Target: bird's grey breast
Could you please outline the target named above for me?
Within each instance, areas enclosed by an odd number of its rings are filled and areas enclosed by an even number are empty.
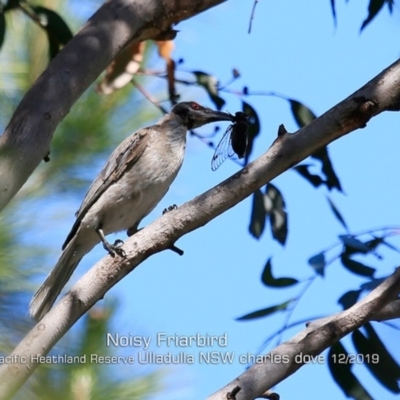
[[[151,212],[165,195],[180,169],[183,162],[186,142],[186,128],[182,126],[165,131],[160,131],[159,126],[155,125],[147,130],[148,137],[145,149],[138,160],[132,166],[128,167],[118,180],[109,187],[98,202],[90,209],[98,216],[102,215],[101,219],[106,233],[130,228]]]

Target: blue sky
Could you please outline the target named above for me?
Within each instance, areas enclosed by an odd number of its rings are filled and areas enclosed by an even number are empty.
[[[244,371],[246,367],[238,361],[239,356],[249,352],[255,354],[265,338],[282,326],[284,314],[248,322],[236,322],[235,318],[252,311],[279,303],[299,293],[301,286],[283,291],[264,288],[259,279],[267,259],[272,256],[275,275],[305,279],[313,274],[306,260],[333,243],[345,232],[329,210],[324,189],[315,190],[295,172],[288,171],[273,182],[284,194],[289,218],[289,236],[287,245],[283,248],[272,240],[267,231],[258,242],[248,234],[251,200],[247,199],[205,226],[185,236],[176,244],[186,252],[182,258],[171,252],[164,252],[149,258],[110,292],[119,299],[120,306],[112,333],[155,338],[160,331],[172,335],[227,335],[229,345],[221,350],[235,353],[235,361],[230,364],[204,364],[165,366],[167,390],[157,399],[194,400],[205,398]],[[250,91],[275,91],[303,102],[319,115],[353,92],[398,58],[399,8],[391,18],[386,9],[360,35],[359,28],[367,13],[367,3],[337,1],[338,25],[334,25],[328,0],[318,2],[306,0],[288,2],[266,1],[258,3],[251,35],[247,33],[252,1],[231,0],[177,26],[179,33],[175,42],[174,59],[184,58],[183,71],[199,70],[213,74],[223,82],[230,78],[232,68],[237,68],[243,77],[231,86],[239,90],[246,85]],[[386,113],[372,120],[365,129],[352,133],[329,146],[329,151],[346,195],[335,192],[331,194],[353,233],[382,226],[400,226],[398,211],[399,188],[396,162],[400,146],[398,114]],[[183,203],[217,184],[238,170],[236,163],[227,161],[214,173],[210,167],[212,151],[196,138],[189,137],[186,158],[181,172],[164,199],[144,223],[154,220],[167,205]],[[325,279],[318,278],[304,296],[292,316],[293,321],[340,311],[337,300],[344,291],[358,288],[363,280],[345,271],[337,262],[327,270]],[[295,397],[311,400],[345,398],[340,389],[333,383],[326,364],[306,366],[275,388],[284,400]],[[275,97],[250,96],[245,98],[257,111],[261,119],[262,130],[255,147],[253,158],[263,153],[271,144],[281,123],[291,132],[297,129],[287,102]],[[355,366],[354,371],[374,398],[395,398],[377,384],[363,366]],[[82,200],[73,198],[69,203],[70,213],[60,223],[54,248],[58,249],[73,222],[73,214]],[[370,258],[370,264],[379,268],[377,277],[388,275],[399,262],[394,252],[383,250],[384,262]],[[202,89],[184,87],[180,89],[181,100],[194,100],[212,107]],[[398,332],[380,325],[377,330],[400,362],[400,355],[395,339]],[[150,349],[158,354],[186,352],[198,359],[201,348],[158,347],[153,344]],[[105,253],[99,245],[82,263],[73,280]],[[222,95],[227,101],[225,108],[232,113],[240,109],[240,99],[232,95]],[[152,367],[137,365],[114,368],[130,375]],[[285,340],[300,330],[300,325],[284,334]],[[349,341],[345,341],[348,352],[355,352]],[[48,231],[48,241],[55,241],[55,234]],[[155,57],[151,66],[163,67]],[[123,354],[136,352],[120,349]]]

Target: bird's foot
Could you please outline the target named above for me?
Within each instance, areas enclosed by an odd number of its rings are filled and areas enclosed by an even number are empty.
[[[115,257],[115,255],[117,255],[123,258],[127,257],[126,256],[126,252],[120,247],[122,247],[124,243],[122,240],[118,239],[113,243],[115,244],[111,244],[107,241],[104,241],[103,244],[104,249],[107,250],[111,257]]]
[[[170,206],[169,207],[164,209],[163,211],[163,215],[169,212],[178,208],[176,204],[174,204]]]
[[[104,249],[107,250],[110,255],[110,256],[115,257],[115,255],[117,255],[123,258],[127,257],[125,252],[121,247],[124,243],[122,240],[118,239],[113,243],[115,244],[110,244],[106,239],[103,230],[99,227],[96,231],[99,236],[100,239],[103,244]]]

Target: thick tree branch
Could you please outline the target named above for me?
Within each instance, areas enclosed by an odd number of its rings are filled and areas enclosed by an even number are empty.
[[[284,129],[279,130],[280,134],[267,152],[237,173],[220,184],[177,209],[164,215],[126,241],[124,247],[127,254],[127,259],[113,259],[108,256],[96,264],[32,330],[17,347],[11,355],[26,355],[26,364],[5,364],[0,367],[0,399],[5,398],[16,391],[37,367],[37,362],[30,360],[30,355],[46,355],[54,345],[83,314],[100,299],[104,296],[107,291],[143,261],[153,254],[169,248],[180,237],[202,226],[249,196],[257,189],[264,185],[320,148],[354,130],[365,126],[369,119],[383,111],[398,109],[400,94],[400,62],[399,60],[359,90],[304,128],[293,134],[285,133]],[[360,316],[356,318],[349,310],[341,314],[338,323],[342,331],[330,331],[330,327],[337,329],[337,325],[327,324],[327,327],[309,337],[317,339],[311,348],[317,355],[320,348],[316,345],[322,332],[321,341],[326,344],[334,336],[338,341],[342,332],[350,332],[342,323],[347,322],[351,328],[358,326],[375,311],[380,309],[394,298],[392,294],[393,278],[390,278],[378,288],[388,288],[379,300],[370,296],[356,306]],[[281,371],[273,374],[278,379],[295,371]],[[237,399],[255,398],[242,395],[240,390]],[[267,385],[261,394],[269,387],[269,380]],[[395,273],[396,280],[400,272]]]
[[[316,356],[348,334],[374,318],[374,314],[378,312],[388,303],[396,298],[400,292],[400,267],[395,272],[367,296],[362,300],[349,309],[333,316],[322,319],[309,324],[307,328],[286,342],[280,345],[264,356],[264,362],[254,365],[241,375],[222,389],[210,396],[209,400],[227,400],[227,394],[235,388],[240,388],[235,400],[253,400],[270,388],[285,379],[307,363],[308,356]]]
[[[26,181],[45,156],[49,153],[52,136],[57,126],[67,114],[74,103],[88,87],[111,62],[116,55],[130,42],[151,39],[170,39],[176,34],[170,27],[226,0],[203,0],[199,1],[185,0],[109,0],[100,8],[79,32],[52,61],[25,96],[15,112],[4,133],[0,138],[0,212]]]

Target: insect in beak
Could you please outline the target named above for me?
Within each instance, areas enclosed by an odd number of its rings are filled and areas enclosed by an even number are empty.
[[[233,118],[234,123],[230,125],[225,132],[221,140],[217,146],[211,162],[211,167],[214,172],[228,157],[232,157],[236,154],[239,159],[242,159],[246,154],[248,143],[248,129],[249,123],[248,116],[242,112],[237,112]]]

